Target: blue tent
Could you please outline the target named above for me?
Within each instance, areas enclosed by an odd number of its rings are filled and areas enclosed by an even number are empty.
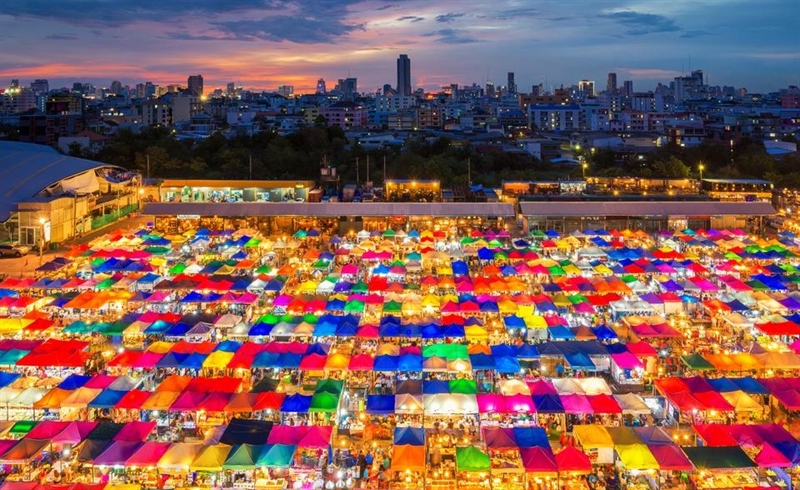
[[[58,386],[60,388],[66,390],[75,390],[81,387],[93,378],[89,376],[75,374],[71,374],[71,375],[64,379]]]
[[[215,351],[219,351],[232,353],[236,353],[243,343],[235,341],[229,340],[224,341],[220,342],[214,350]]]
[[[398,369],[398,356],[384,355],[380,355],[375,357],[374,365],[373,366],[373,370],[377,372],[396,372]]]
[[[394,433],[393,441],[394,445],[402,445],[425,446],[425,432],[423,428],[409,427],[396,427]]]
[[[21,376],[21,373],[0,372],[0,387],[5,387],[12,383]]]
[[[545,429],[538,427],[514,427],[513,431],[519,446],[524,448],[531,447],[538,447],[549,448],[550,444]]]
[[[511,315],[503,318],[504,323],[507,329],[516,328],[526,328],[526,324],[524,318],[515,315]]]
[[[335,336],[337,328],[337,324],[332,322],[326,321],[321,321],[314,325],[313,336],[317,337],[330,336]]]
[[[421,334],[423,339],[439,339],[444,338],[443,332],[441,327],[437,325],[433,324],[428,324],[422,327]]]
[[[105,389],[87,405],[91,408],[111,409],[115,407],[119,401],[129,392],[126,390],[119,390]]]
[[[611,328],[606,325],[600,325],[592,328],[593,333],[594,333],[598,340],[610,340],[618,338],[617,334]]]
[[[496,366],[495,370],[499,373],[504,374],[515,374],[520,372],[521,367],[517,358],[513,356],[503,356],[497,357],[495,357]]]
[[[491,351],[493,356],[497,357],[508,356],[517,356],[517,347],[506,344],[499,344],[497,345],[491,346]]]
[[[280,354],[264,351],[257,354],[253,360],[252,367],[257,368],[270,368],[277,367],[278,365]]]
[[[731,381],[737,385],[740,389],[746,393],[751,394],[757,394],[766,395],[771,394],[771,391],[764,386],[754,378],[747,376],[749,377],[735,378],[731,378]]]
[[[464,261],[458,260],[451,263],[454,276],[455,275],[469,275],[469,267]],[[479,258],[480,256],[480,250],[479,252]]]
[[[339,299],[334,298],[328,301],[326,305],[326,311],[344,311],[346,305],[346,301]]]
[[[163,368],[177,368],[189,357],[189,353],[181,353],[169,352],[156,362],[156,367]]]
[[[154,322],[149,326],[145,329],[143,333],[148,334],[153,334],[157,335],[160,334],[164,334],[170,330],[174,325],[163,320],[158,320]]]
[[[423,361],[421,355],[411,354],[404,354],[399,357],[397,367],[398,372],[421,372],[423,367]]]
[[[554,340],[570,340],[575,338],[574,333],[568,328],[563,325],[556,325],[548,328],[549,337]]]
[[[564,356],[567,363],[572,370],[577,370],[596,371],[597,367],[586,354],[580,353],[576,353]]]
[[[495,255],[494,251],[489,249],[485,247],[481,247],[483,248],[479,249],[477,254],[479,259],[482,260],[493,260]]]
[[[275,325],[262,322],[254,324],[248,333],[249,337],[269,336],[271,332]]]
[[[346,322],[342,322],[336,329],[335,335],[341,337],[351,337],[356,335],[358,329],[357,325],[353,325],[352,323]]]
[[[446,338],[461,338],[465,337],[465,331],[464,326],[456,324],[451,324],[443,327],[443,336]]]
[[[438,394],[450,394],[449,384],[447,381],[439,380],[423,380],[423,392],[425,395]]]
[[[180,365],[181,368],[196,369],[201,369],[205,360],[208,356],[206,354],[196,353],[191,353]]]
[[[289,353],[280,353],[276,367],[284,369],[298,369],[303,356],[299,354]]]
[[[535,359],[539,359],[540,355],[537,347],[531,344],[522,344],[518,349],[516,355],[518,359],[528,360]]]
[[[564,413],[564,408],[558,395],[552,394],[543,394],[539,395],[533,395],[532,399],[537,413]]]
[[[280,411],[284,413],[307,413],[310,407],[312,399],[312,395],[304,395],[295,393],[297,394],[290,395],[285,398],[282,404]]]
[[[395,407],[395,395],[368,395],[366,402],[366,413],[374,415],[389,415],[394,413]]]
[[[469,356],[473,371],[474,370],[496,369],[496,365],[494,357],[486,354],[478,353],[480,354],[472,354]]]

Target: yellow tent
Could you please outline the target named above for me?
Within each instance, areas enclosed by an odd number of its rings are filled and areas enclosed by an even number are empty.
[[[0,334],[11,335],[16,333],[33,322],[34,320],[30,319],[18,318],[0,318]]]
[[[328,356],[325,366],[325,370],[347,370],[349,366],[350,360],[350,356],[340,353],[336,353]]]
[[[399,356],[399,346],[395,344],[387,343],[379,344],[376,352],[376,356],[384,355]]]
[[[173,443],[160,459],[157,466],[162,473],[179,472],[183,472],[187,471],[199,452],[204,446],[200,443]]]
[[[523,318],[527,328],[547,328],[547,323],[543,316],[537,315],[531,315],[525,316]]]
[[[467,340],[483,340],[488,339],[488,334],[485,328],[481,326],[477,325],[473,325],[465,327],[465,335]]]
[[[422,298],[421,303],[422,306],[427,307],[440,308],[440,298],[432,294],[428,294]]]
[[[723,397],[727,401],[733,406],[736,412],[763,412],[764,407],[743,391],[739,390],[736,391],[720,393]]]
[[[621,461],[628,470],[656,470],[660,469],[658,462],[645,444],[629,444],[627,445],[617,445],[615,449]]]
[[[300,293],[315,293],[317,289],[318,285],[318,283],[314,281],[310,280],[308,280],[300,285],[298,289]]]
[[[157,354],[167,354],[171,350],[174,345],[172,342],[160,341],[156,341],[148,347],[147,351]]]
[[[615,447],[612,439],[605,427],[594,424],[588,425],[577,425],[573,426],[573,432],[575,437],[583,448],[587,449],[591,449],[609,447]]]
[[[214,351],[206,358],[202,364],[204,368],[221,369],[225,369],[228,365],[233,357],[234,357],[234,353],[230,352],[220,351]]]
[[[217,444],[203,447],[194,459],[189,467],[190,471],[196,471],[217,472],[222,470],[222,466],[231,450],[232,446],[224,444]]]
[[[498,303],[498,308],[499,306],[500,313],[507,314],[511,314],[516,313],[519,309],[518,305],[512,300],[508,299],[509,300],[504,300]]]
[[[55,409],[59,408],[62,402],[72,394],[72,390],[67,390],[60,388],[53,388],[41,398],[32,405],[34,409]]]

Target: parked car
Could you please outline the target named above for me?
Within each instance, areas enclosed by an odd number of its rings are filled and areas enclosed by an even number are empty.
[[[30,252],[30,248],[24,245],[16,244],[0,244],[0,256],[7,257],[20,257],[29,253]]]

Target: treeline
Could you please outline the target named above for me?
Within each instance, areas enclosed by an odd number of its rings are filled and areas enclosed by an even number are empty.
[[[404,147],[367,151],[358,145],[350,145],[341,129],[309,125],[285,137],[269,131],[250,136],[226,137],[218,133],[200,141],[178,140],[172,130],[164,128],[147,128],[138,133],[121,130],[100,150],[94,153],[72,147],[72,154],[140,171],[143,175],[158,178],[253,179],[319,179],[320,163],[325,159],[335,166],[344,183],[367,181],[367,162],[369,157],[369,178],[378,186],[382,185],[385,167],[387,179],[439,179],[444,186],[472,183],[495,186],[504,180],[551,180],[569,176],[581,177],[583,166],[571,169],[544,164],[521,152],[512,153],[490,146],[473,147],[468,142],[454,141],[444,137],[408,140]],[[777,159],[767,154],[761,141],[742,139],[732,147],[722,142],[708,141],[690,149],[671,144],[650,153],[621,158],[611,150],[582,151],[587,164],[586,176],[628,176],[677,178],[700,177],[699,164],[704,165],[703,176],[722,178],[765,178],[780,186],[800,188],[800,156],[788,155]]]

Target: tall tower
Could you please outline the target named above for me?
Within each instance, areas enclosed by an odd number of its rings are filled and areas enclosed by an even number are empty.
[[[410,58],[405,54],[401,54],[397,60],[397,94],[401,96],[408,96],[412,95]]]
[[[327,92],[326,82],[325,82],[324,78],[319,78],[317,82],[316,89],[316,93],[319,94],[326,94]]]
[[[203,95],[203,79],[202,75],[198,75],[190,76],[188,78],[187,85],[189,90],[194,96],[199,97]]]
[[[513,72],[508,72],[507,75],[507,89],[508,93],[512,94],[516,94],[517,92],[517,86],[515,82],[515,73]]]
[[[606,92],[612,94],[617,92],[617,74],[612,72],[608,73]]]

